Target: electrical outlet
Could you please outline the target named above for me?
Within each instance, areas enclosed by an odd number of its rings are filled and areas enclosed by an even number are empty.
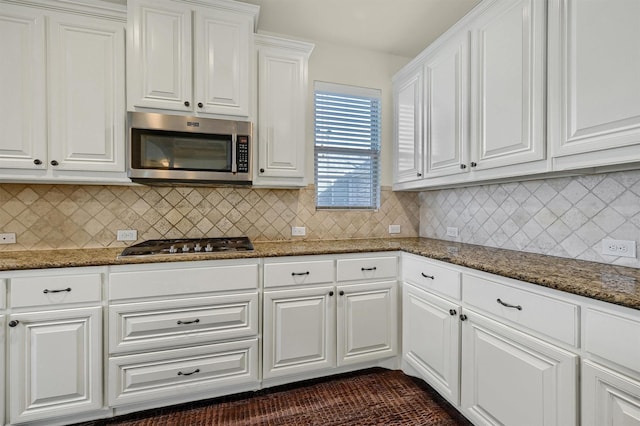
[[[118,230],[117,233],[117,240],[120,241],[134,241],[138,239],[137,234],[137,230]]]
[[[291,228],[291,235],[294,236],[305,236],[306,234],[306,227],[295,227],[295,226]]]
[[[458,229],[457,227],[447,227],[446,230],[446,235],[450,237],[457,237],[459,236]]]
[[[615,256],[636,258],[636,242],[632,240],[625,240],[603,239],[602,242],[602,254],[605,255]]]
[[[14,233],[1,233],[0,236],[0,244],[15,244],[16,242],[16,234]]]
[[[388,232],[390,234],[397,234],[401,233],[401,225],[389,225]]]

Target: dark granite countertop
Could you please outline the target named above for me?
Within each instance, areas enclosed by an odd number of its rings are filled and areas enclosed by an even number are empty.
[[[249,252],[171,255],[117,259],[121,248],[62,250],[48,250],[0,252],[0,271],[70,267],[116,265],[184,261],[253,258],[389,251],[399,250],[458,265],[551,288],[586,297],[640,310],[640,269],[542,255],[425,238],[399,238],[395,239],[363,239],[271,242],[254,242],[255,251]]]

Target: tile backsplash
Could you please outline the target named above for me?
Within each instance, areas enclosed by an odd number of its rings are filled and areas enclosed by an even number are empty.
[[[640,241],[640,170],[574,177],[547,179],[424,192],[420,193],[420,236],[449,240],[454,240],[475,244],[634,267],[640,267],[639,259],[601,255],[601,239],[606,238]],[[446,237],[446,227],[459,227],[459,238]]]
[[[116,230],[121,229],[137,229],[138,241],[162,238],[231,236],[246,235],[255,241],[291,240],[291,226],[305,226],[307,234],[303,239],[367,238],[388,237],[388,224],[400,224],[402,232],[393,236],[404,237],[418,237],[420,209],[416,193],[392,192],[390,188],[381,188],[381,208],[377,211],[315,211],[315,189],[312,185],[302,189],[261,189],[234,187],[213,188],[125,186],[0,184],[0,232],[16,232],[18,244],[0,245],[2,251],[37,249],[120,247],[127,245],[116,240]]]

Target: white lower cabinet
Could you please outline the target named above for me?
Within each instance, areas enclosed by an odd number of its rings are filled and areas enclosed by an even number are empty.
[[[29,312],[11,314],[9,318],[9,349],[8,378],[10,423],[19,423],[81,413],[102,408],[102,307],[87,307],[52,311]]]
[[[398,319],[397,302],[397,256],[378,257],[350,257],[337,260],[337,273],[333,258],[296,259],[290,262],[270,263],[265,265],[265,274],[263,346],[263,378],[268,379],[304,374],[339,367],[365,363],[395,356],[398,350],[397,335]],[[334,281],[336,275],[338,280],[342,277],[354,281]]]
[[[437,391],[455,405],[460,404],[460,377],[459,373],[460,365],[459,359],[460,347],[460,304],[449,301],[409,284],[404,285],[402,301],[403,347],[403,360],[414,369]]]
[[[0,315],[0,389],[2,390],[2,394],[6,396],[6,387],[4,371],[5,371],[5,337],[6,331],[5,324],[6,324],[4,315]],[[5,398],[0,398],[0,425],[4,425],[5,413]],[[4,286],[3,280],[0,280],[0,284]]]
[[[461,406],[465,415],[476,425],[547,425],[568,426],[577,424],[577,401],[578,355],[564,350],[469,310],[464,310],[462,332],[461,381],[462,393]]]
[[[613,426],[640,426],[640,381],[631,378],[586,359],[582,364],[581,388],[582,392],[582,426],[598,426],[602,425]]]

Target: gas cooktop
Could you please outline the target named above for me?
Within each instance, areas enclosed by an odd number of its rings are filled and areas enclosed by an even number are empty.
[[[194,238],[174,239],[150,240],[127,247],[121,253],[119,257],[135,256],[187,254],[191,254],[240,251],[250,251],[254,249],[253,245],[248,237],[222,237],[220,238]]]

